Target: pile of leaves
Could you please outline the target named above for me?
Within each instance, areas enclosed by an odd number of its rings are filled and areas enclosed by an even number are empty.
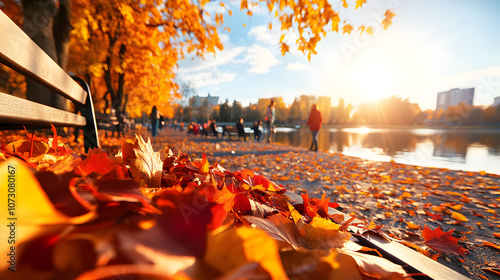
[[[126,279],[132,276],[136,279],[299,279],[406,279],[410,277],[402,267],[380,257],[370,249],[351,242],[348,227],[355,221],[358,228],[373,229],[373,225],[361,223],[353,217],[346,220],[344,215],[329,214],[329,207],[338,207],[326,197],[312,199],[304,192],[300,201],[290,199],[285,188],[249,169],[230,172],[217,163],[210,164],[205,155],[199,160],[191,160],[187,154],[177,154],[170,148],[166,148],[163,157],[138,135],[134,142],[122,140],[121,151],[114,156],[95,148],[86,154],[75,154],[63,144],[60,137],[44,138],[30,134],[26,137],[0,147],[0,178],[7,178],[9,170],[16,170],[15,210],[9,215],[16,218],[15,252],[16,256],[15,274],[8,270],[9,262],[0,262],[0,278],[5,279]],[[426,228],[430,243],[439,245],[442,237],[456,245],[449,232],[437,232]],[[7,180],[1,180],[2,197],[6,197]],[[0,255],[6,256],[10,250],[3,245]]]

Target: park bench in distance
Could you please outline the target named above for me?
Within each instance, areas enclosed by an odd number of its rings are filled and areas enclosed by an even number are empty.
[[[84,133],[84,145],[86,151],[91,148],[100,147],[96,128],[94,111],[89,87],[83,80],[77,77],[71,77],[40,48],[4,13],[0,10],[0,62],[28,78],[33,80],[60,95],[72,101],[81,115],[55,108],[0,92],[0,129],[23,129],[23,126],[27,128],[50,128],[51,124],[57,127],[80,127]]]
[[[239,137],[244,137],[246,134],[246,137],[252,137],[252,133],[245,132],[245,135],[240,135],[236,126],[224,125],[226,126],[222,126],[223,130],[222,135],[222,139],[226,134],[230,140],[232,135],[238,136],[238,140],[241,138]]]

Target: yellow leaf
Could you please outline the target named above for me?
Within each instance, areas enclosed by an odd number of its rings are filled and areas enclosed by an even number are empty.
[[[362,7],[363,4],[366,3],[366,0],[356,0],[356,5],[355,9],[359,8],[357,7]]]
[[[373,35],[373,28],[371,27],[367,27],[369,28],[366,28],[365,32],[366,30],[366,34],[367,32],[369,35]],[[390,176],[389,177],[390,179]]]
[[[232,16],[232,10],[228,10],[229,17],[230,16]]]
[[[453,211],[451,217],[455,219],[456,220],[463,222],[467,222],[468,220],[464,215],[457,212]]]
[[[271,31],[272,29],[272,23],[269,23],[269,26],[268,26]]]
[[[90,211],[84,215],[73,217],[68,216],[57,210],[39,183],[25,163],[15,157],[5,161],[0,164],[0,196],[2,199],[0,202],[1,209],[0,214],[0,220],[4,222],[0,230],[0,234],[4,243],[0,248],[0,253],[3,257],[10,253],[11,246],[15,248],[16,256],[20,257],[26,242],[39,236],[47,234],[60,232],[69,226],[86,222],[95,217],[95,211]],[[3,260],[0,264],[0,269],[5,270],[9,263]],[[15,243],[8,243],[7,238],[14,237]]]
[[[357,29],[361,31],[360,34],[361,36],[364,31],[365,31],[365,27],[366,26],[362,25]]]
[[[346,8],[348,7],[347,0],[342,0],[343,4],[343,7]]]
[[[205,256],[205,261],[211,266],[222,273],[226,273],[232,271],[252,262],[259,263],[273,279],[288,279],[283,268],[279,254],[279,248],[277,242],[264,232],[256,229],[245,227],[239,227],[216,234],[209,234],[207,242],[207,250]]]
[[[320,246],[328,246],[332,247],[341,248],[345,241],[349,240],[350,234],[343,231],[339,231],[340,227],[339,225],[331,221],[331,220],[319,217],[314,217],[310,223],[303,226],[299,229],[300,234],[306,239],[306,245],[313,248]]]

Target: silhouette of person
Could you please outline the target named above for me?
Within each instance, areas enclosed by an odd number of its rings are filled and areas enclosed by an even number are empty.
[[[310,149],[312,151],[317,151],[318,149],[318,144],[317,140],[319,132],[321,128],[322,121],[323,121],[321,113],[318,109],[316,104],[312,104],[311,110],[306,126],[309,126],[309,128],[312,134],[313,139],[312,142]]]
[[[275,113],[275,109],[274,100],[272,100],[271,99],[270,104],[267,108],[266,113],[265,120],[268,131],[267,136],[267,142],[272,142],[274,139],[274,131]]]

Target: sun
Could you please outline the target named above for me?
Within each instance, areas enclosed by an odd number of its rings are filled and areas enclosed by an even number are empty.
[[[356,73],[356,87],[360,95],[366,100],[363,101],[373,101],[396,94],[393,92],[391,92],[391,88],[395,81],[395,76],[393,72],[388,68],[383,65],[368,65],[359,69]]]

